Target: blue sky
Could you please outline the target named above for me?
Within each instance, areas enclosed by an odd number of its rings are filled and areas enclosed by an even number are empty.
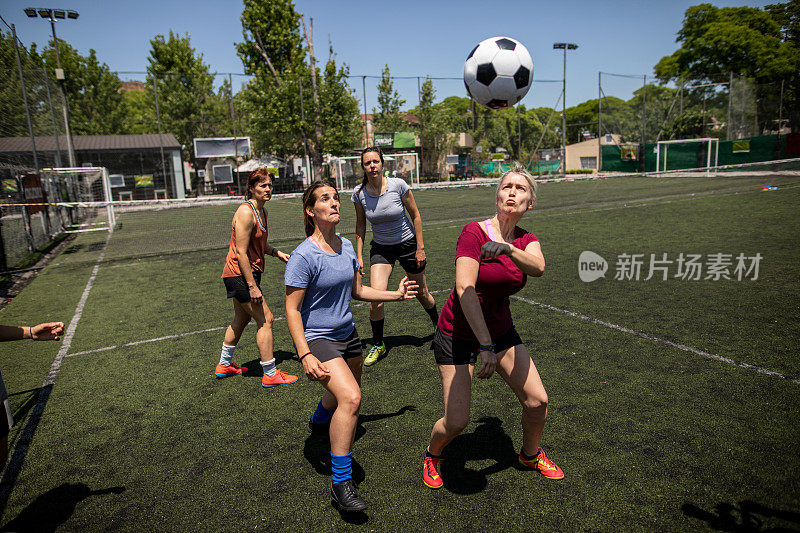
[[[603,76],[604,94],[627,98],[642,84],[641,75],[652,77],[655,62],[676,50],[675,35],[680,28],[685,10],[701,0],[627,0],[609,1],[567,0],[553,1],[527,0],[495,2],[464,0],[406,0],[400,2],[341,0],[296,0],[296,10],[314,19],[315,50],[321,59],[327,59],[329,39],[339,60],[350,65],[350,83],[360,100],[362,96],[362,75],[379,76],[386,63],[394,76],[453,77],[457,80],[436,80],[437,100],[450,95],[465,96],[461,76],[465,57],[480,40],[497,35],[507,35],[524,43],[534,59],[534,87],[522,102],[528,107],[555,106],[561,90],[563,52],[551,49],[554,42],[564,41],[579,44],[579,49],[567,53],[567,107],[598,96],[598,71],[634,75],[637,79]],[[237,0],[193,1],[161,0],[59,0],[51,5],[48,0],[2,0],[0,13],[9,24],[15,24],[20,39],[27,45],[33,42],[43,45],[50,37],[50,25],[44,19],[27,19],[23,7],[57,7],[78,10],[80,18],[57,23],[57,34],[83,53],[95,48],[100,60],[116,71],[145,71],[152,36],[172,31],[190,35],[193,45],[213,71],[240,73],[244,71],[233,44],[242,40],[240,17],[243,5]],[[396,80],[395,85],[410,108],[417,104],[417,80]],[[718,7],[733,6],[761,7],[778,1],[716,1],[710,2]],[[366,79],[366,97],[369,110],[375,105],[377,79]],[[126,78],[142,78],[136,74],[122,74]],[[555,83],[537,80],[560,80]]]

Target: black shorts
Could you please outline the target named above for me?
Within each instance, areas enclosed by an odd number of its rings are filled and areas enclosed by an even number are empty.
[[[417,266],[416,256],[417,244],[416,237],[411,238],[398,244],[388,245],[379,244],[371,240],[370,257],[370,261],[371,265],[378,264],[388,264],[393,266],[396,261],[398,261],[407,274],[417,274],[425,271],[426,261],[423,261],[421,265]]]
[[[361,356],[363,351],[360,338],[355,328],[352,333],[344,340],[334,340],[323,338],[317,338],[308,342],[309,349],[316,358],[321,362],[328,361],[340,357],[347,359]]]
[[[433,349],[436,363],[440,365],[456,365],[475,364],[480,350],[480,344],[476,341],[472,341],[461,339],[444,334],[437,328],[435,332],[433,341],[431,347]],[[500,352],[512,347],[522,344],[522,340],[513,325],[506,333],[492,341],[496,344],[495,351]]]
[[[251,301],[248,285],[243,276],[239,276],[237,277],[226,277],[222,278],[226,288],[228,298],[234,298],[241,303],[246,303]],[[252,272],[256,284],[260,289],[261,272]]]

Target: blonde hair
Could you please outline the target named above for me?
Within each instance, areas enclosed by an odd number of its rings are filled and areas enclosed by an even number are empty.
[[[518,162],[514,161],[512,168],[503,173],[500,177],[496,189],[496,194],[498,194],[504,179],[511,174],[518,174],[525,178],[530,185],[532,197],[532,201],[535,202],[536,200],[538,187],[534,177],[527,169]]]

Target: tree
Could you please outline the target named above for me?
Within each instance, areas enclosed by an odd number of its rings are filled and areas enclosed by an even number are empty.
[[[440,173],[440,169],[443,168],[444,157],[453,140],[449,134],[451,131],[449,118],[442,112],[442,106],[434,106],[435,92],[431,78],[426,78],[420,89],[420,101],[418,106],[413,110],[419,119],[418,129],[422,148],[422,173],[428,175],[435,175]]]
[[[244,41],[236,46],[246,72],[255,76],[241,92],[250,128],[249,132],[258,150],[272,153],[281,157],[295,157],[306,151],[319,168],[325,152],[341,156],[358,141],[361,129],[357,102],[346,82],[349,69],[346,65],[337,67],[332,49],[323,73],[316,65],[316,56],[309,66],[304,60],[313,45],[312,33],[307,33],[308,50],[303,44],[304,35],[300,29],[302,15],[297,13],[291,0],[244,0],[245,7],[241,17]]]
[[[349,88],[346,81],[349,74],[349,66],[345,65],[337,67],[332,49],[330,49],[330,56],[326,64],[324,75],[320,88],[322,145],[324,152],[336,156],[343,156],[348,154],[350,150],[360,142],[362,131],[362,122],[359,112],[359,103],[354,94],[353,90]]]
[[[800,49],[800,0],[792,0],[782,4],[766,5],[765,9],[772,17],[780,27],[782,42],[791,48],[796,63],[791,76],[786,79],[785,89],[787,89],[785,99],[788,109],[788,118],[793,132],[800,130],[800,63],[799,55]]]
[[[673,118],[666,123],[661,136],[661,140],[698,138],[703,136],[705,122],[705,118],[703,114],[697,111],[688,111]]]
[[[0,114],[0,135],[11,137],[28,136],[26,117],[18,71],[16,55],[12,33],[0,32],[0,66],[6,74],[0,78],[0,103],[4,111]],[[22,68],[26,70],[31,68],[31,62],[27,51],[21,47],[20,52]]]
[[[402,116],[400,112],[400,108],[405,102],[394,88],[393,83],[388,65],[386,65],[382,72],[381,80],[378,86],[378,100],[379,110],[373,109],[373,123],[376,132],[391,132],[402,131],[405,126]]]
[[[65,72],[64,87],[69,106],[71,127],[73,135],[102,135],[123,133],[127,110],[123,96],[119,92],[121,82],[116,74],[111,72],[107,64],[99,62],[95,50],[89,49],[89,56],[82,56],[75,48],[59,38],[58,47],[60,63]],[[54,71],[57,66],[54,44],[52,40],[42,52],[41,57],[48,74],[55,83]]]
[[[214,92],[213,87],[214,74],[209,71],[209,66],[204,63],[202,54],[197,55],[191,44],[189,36],[181,37],[170,31],[167,39],[162,35],[157,35],[150,41],[151,47],[147,70],[146,102],[154,102],[157,92],[162,131],[174,133],[181,144],[185,146],[190,158],[194,158],[192,139],[196,137],[207,137],[217,135],[230,129],[227,108],[220,95]]]
[[[781,80],[791,80],[793,91],[797,89],[798,72],[800,68],[800,49],[797,44],[797,26],[800,15],[800,2],[794,0],[788,3],[770,6],[765,10],[749,7],[734,7],[718,8],[710,4],[702,4],[686,9],[682,29],[678,32],[676,41],[681,46],[674,53],[661,59],[655,66],[656,75],[662,82],[685,80],[702,83],[728,82],[731,73],[754,79],[759,86],[759,99],[778,90]],[[760,129],[767,129],[778,110],[766,110],[766,115],[759,117]],[[707,96],[720,96],[713,89],[703,88]],[[793,127],[797,127],[797,121],[793,120]]]

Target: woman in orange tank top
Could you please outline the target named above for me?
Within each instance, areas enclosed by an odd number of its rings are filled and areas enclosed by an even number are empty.
[[[245,326],[253,319],[257,326],[256,337],[263,371],[262,386],[269,387],[294,383],[298,378],[277,369],[273,355],[273,341],[272,330],[273,316],[266,303],[260,289],[260,282],[266,254],[278,258],[285,264],[290,257],[268,244],[267,215],[264,205],[271,197],[273,185],[273,175],[263,168],[255,171],[249,177],[245,196],[246,201],[239,206],[233,218],[231,239],[222,276],[229,298],[233,298],[235,316],[226,331],[219,362],[215,370],[215,376],[222,378],[247,372],[248,368],[235,365],[232,361],[234,352]]]

